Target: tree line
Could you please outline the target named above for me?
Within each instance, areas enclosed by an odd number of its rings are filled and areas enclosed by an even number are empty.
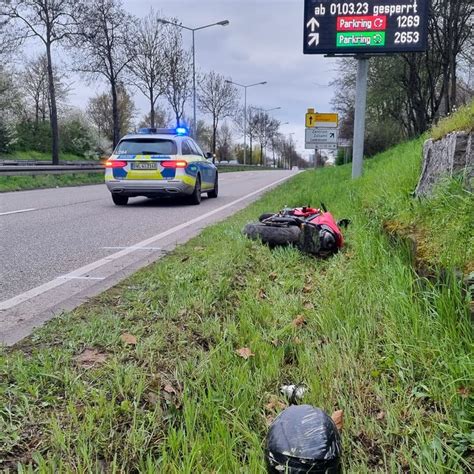
[[[474,93],[473,84],[474,48],[473,25],[474,3],[470,0],[432,0],[428,31],[429,46],[426,52],[403,54],[385,57],[371,58],[370,63],[368,90],[366,151],[369,156],[381,151],[404,139],[420,136],[426,131],[441,117],[449,114],[459,106],[473,99]],[[333,82],[336,92],[332,103],[342,116],[341,137],[351,140],[353,131],[356,70],[356,62],[351,59],[343,59],[339,64],[337,79]]]
[[[135,109],[133,94],[138,91],[147,99],[149,112],[138,124],[150,127],[179,126],[186,122],[186,106],[192,94],[192,75],[191,52],[184,47],[181,29],[171,24],[180,21],[175,18],[165,18],[153,9],[143,18],[138,18],[125,10],[121,0],[11,0],[0,5],[0,109],[0,151],[15,147],[39,146],[43,149],[50,143],[53,163],[58,163],[60,151],[84,153],[88,142],[95,141],[95,151],[105,152],[109,140],[111,149],[116,146],[121,136],[134,128]],[[210,72],[198,75],[198,102],[200,110],[210,118],[210,126],[202,121],[194,132],[203,147],[208,147],[214,153],[231,155],[232,131],[225,120],[231,118],[234,133],[242,134],[242,113],[237,90],[221,74]],[[280,161],[288,161],[282,154],[281,142],[292,142],[279,133],[280,123],[263,112],[253,112],[249,107],[248,137],[251,143],[259,142],[260,148],[253,161],[265,162],[264,153],[268,149],[280,156]],[[72,71],[78,74],[89,83],[98,82],[107,85],[107,92],[91,98],[84,111],[71,113],[66,101],[73,86],[68,75]],[[20,70],[14,60],[31,44],[42,49],[38,56],[22,62]],[[36,140],[27,128],[32,124]],[[87,129],[91,122],[95,130]],[[288,166],[298,158],[292,157]],[[239,155],[238,147],[232,153]]]

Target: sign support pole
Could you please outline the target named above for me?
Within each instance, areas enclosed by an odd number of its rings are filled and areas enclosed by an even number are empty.
[[[364,148],[365,130],[366,108],[367,96],[368,76],[369,58],[361,56],[357,58],[358,67],[357,71],[356,90],[355,109],[354,138],[353,143],[353,155],[352,178],[355,179],[362,176],[363,166]]]

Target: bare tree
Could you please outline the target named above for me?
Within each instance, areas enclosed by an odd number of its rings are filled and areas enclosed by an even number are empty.
[[[48,83],[50,102],[50,117],[52,133],[52,162],[56,165],[59,161],[59,137],[58,116],[52,52],[53,45],[64,40],[68,34],[71,23],[71,15],[77,4],[71,0],[11,0],[3,3],[0,9],[0,22],[7,22],[12,26],[10,32],[15,38],[24,40],[33,37],[40,40],[45,48],[47,61]]]
[[[218,131],[217,138],[217,153],[219,157],[219,161],[228,160],[230,156],[232,145],[232,133],[230,128],[227,123],[223,123],[220,127]]]
[[[51,98],[48,83],[47,56],[43,54],[27,62],[23,71],[22,77],[23,87],[25,94],[33,104],[35,125],[39,125],[40,117],[42,122],[46,122],[46,117],[51,115]],[[58,114],[65,105],[69,91],[67,85],[63,82],[64,74],[59,73],[56,68],[53,68],[54,76],[56,99]]]
[[[280,122],[267,114],[266,112],[261,111],[253,116],[253,121],[257,137],[260,145],[260,149],[262,160],[262,164],[265,164],[266,161],[264,156],[265,150],[269,143],[271,143],[272,137],[276,135],[278,131],[280,126]]]
[[[104,93],[96,96],[90,99],[87,109],[87,114],[97,128],[99,137],[104,136],[113,142],[114,134],[116,125],[113,119],[113,103],[111,95]],[[132,99],[122,83],[117,86],[117,109],[119,120],[119,130],[128,131],[132,128],[132,123],[135,112],[135,106]]]
[[[254,141],[257,139],[257,130],[258,122],[254,116],[254,108],[250,106],[247,109],[246,126],[244,126],[244,122],[245,112],[243,107],[237,109],[237,113],[233,116],[234,124],[238,132],[243,135],[245,129],[248,139],[249,137],[249,164],[252,164],[253,146]]]
[[[217,132],[220,120],[235,113],[238,106],[238,94],[236,88],[221,75],[211,72],[200,77],[198,83],[198,99],[201,110],[209,114],[212,119],[212,151],[215,155],[217,144]]]
[[[154,118],[152,123],[151,114],[149,113],[142,117],[139,123],[138,128],[145,128],[149,127],[153,122],[153,127],[161,128],[165,128],[169,127],[173,120],[168,110],[163,108],[161,108],[155,105],[154,110]]]
[[[168,73],[168,79],[165,94],[167,100],[174,113],[176,122],[176,126],[180,126],[184,115],[184,109],[191,92],[191,74],[192,68],[191,55],[189,51],[185,51],[182,44],[182,36],[180,30],[176,27],[170,27],[169,32],[166,36],[164,47],[165,60]]]
[[[73,38],[73,44],[76,48],[78,59],[75,69],[94,79],[100,77],[105,78],[109,85],[112,99],[113,144],[114,148],[120,139],[121,129],[121,121],[118,100],[118,90],[122,81],[126,68],[131,62],[133,55],[133,35],[129,33],[137,31],[133,17],[124,11],[121,0],[87,0],[82,7],[77,18],[77,29]]]
[[[443,93],[445,113],[448,114],[456,104],[457,92],[457,70],[460,56],[463,50],[465,45],[469,45],[469,41],[472,41],[473,29],[474,3],[470,0],[435,0],[432,7],[433,13],[430,23],[430,29],[432,33],[432,39],[433,45],[441,54],[441,59],[443,79]]]
[[[167,80],[168,77],[166,59],[164,50],[165,36],[170,28],[162,22],[161,16],[151,9],[148,15],[140,21],[139,27],[136,31],[135,36],[135,45],[134,53],[128,67],[130,73],[132,84],[136,86],[149,101],[150,113],[149,112],[150,122],[148,126],[155,127],[155,108],[157,99],[166,92]]]

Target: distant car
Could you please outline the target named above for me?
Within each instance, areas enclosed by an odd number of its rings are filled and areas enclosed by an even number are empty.
[[[202,193],[207,193],[209,198],[218,198],[218,172],[216,166],[211,162],[212,154],[205,155],[193,139],[188,136],[185,128],[169,129],[161,129],[147,128],[141,130],[136,134],[127,135],[122,138],[111,156],[105,163],[105,181],[108,188],[111,193],[113,202],[120,207],[126,205],[131,197],[143,196],[148,197],[163,197],[186,196],[191,204],[200,205]]]
[[[239,164],[238,160],[231,160],[230,162],[229,160],[229,165],[235,165],[233,166],[238,165],[239,165]]]
[[[229,164],[229,161],[225,160],[223,160],[218,163],[221,165],[225,165]]]

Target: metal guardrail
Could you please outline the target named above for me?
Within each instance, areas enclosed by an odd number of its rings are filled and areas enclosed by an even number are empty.
[[[4,162],[0,164],[0,176],[30,176],[50,174],[65,174],[88,173],[95,173],[104,172],[104,166],[98,163],[63,164],[59,165],[44,164],[25,165],[24,163],[6,164]]]
[[[52,165],[48,162],[21,160],[0,160],[0,176],[30,176],[50,174],[68,174],[102,172],[104,171],[104,165],[100,162],[86,162],[88,161],[79,162],[75,161],[63,162],[59,165]],[[218,168],[226,169],[238,168],[243,170],[262,169],[273,169],[268,167],[263,167],[256,165],[250,165],[223,163],[216,162]]]

